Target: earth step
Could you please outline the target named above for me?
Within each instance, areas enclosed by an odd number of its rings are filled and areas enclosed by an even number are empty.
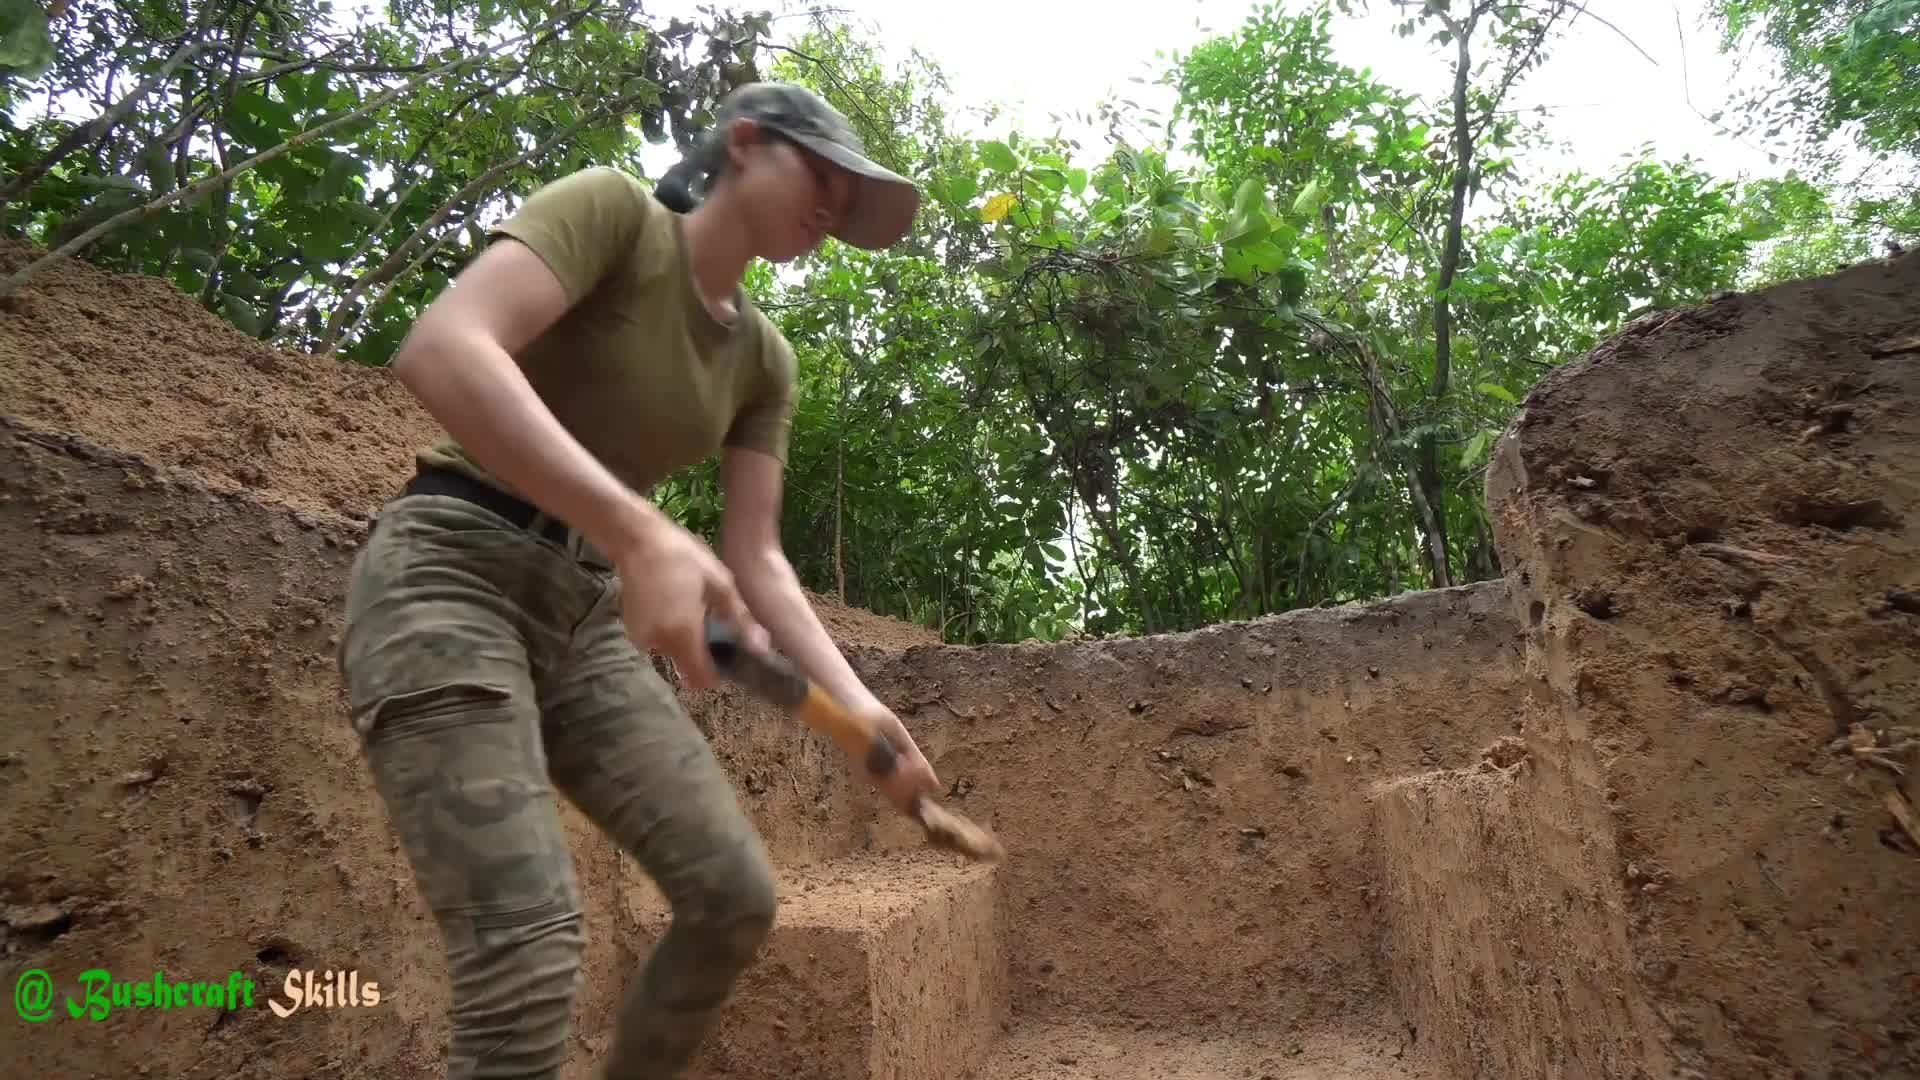
[[[1062,1022],[1021,1022],[998,1044],[986,1065],[973,1073],[956,1075],[949,1080],[1443,1080],[1439,1074],[1414,1063],[1411,1049],[1392,1024],[1290,1035],[1283,1030],[1221,1033],[1139,1028],[1131,1025],[1067,1020]]]
[[[705,1043],[688,1080],[954,1080],[980,1065],[1001,1035],[1010,1010],[1002,894],[996,867],[970,864],[951,854],[917,850],[840,858],[820,865],[781,869],[777,924]]]

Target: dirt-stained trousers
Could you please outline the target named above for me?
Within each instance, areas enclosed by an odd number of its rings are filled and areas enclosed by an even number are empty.
[[[584,928],[573,864],[554,794],[563,794],[643,866],[670,902],[674,917],[621,1004],[607,1080],[666,1080],[681,1074],[774,921],[776,885],[768,853],[701,732],[623,629],[619,578],[473,504],[451,496],[414,494],[389,502],[353,563],[339,663],[351,714],[380,796],[444,938],[453,988],[449,1080],[529,1080],[559,1075],[579,981]]]

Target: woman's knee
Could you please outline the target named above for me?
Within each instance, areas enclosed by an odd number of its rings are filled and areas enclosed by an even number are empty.
[[[711,855],[697,885],[676,899],[673,915],[689,927],[731,942],[734,947],[748,951],[756,948],[775,923],[778,899],[777,882],[771,860],[763,845],[756,838],[733,845],[728,851]]]

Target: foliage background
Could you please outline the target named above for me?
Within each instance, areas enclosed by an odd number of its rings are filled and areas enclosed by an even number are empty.
[[[809,586],[972,642],[1165,631],[1496,576],[1480,488],[1489,445],[1533,382],[1635,317],[1730,289],[1826,271],[1920,234],[1920,0],[1713,0],[1725,49],[1766,49],[1783,73],[1718,120],[1797,163],[1784,178],[1746,181],[1646,153],[1598,175],[1537,169],[1547,130],[1507,102],[1554,54],[1579,6],[1559,0],[1400,2],[1398,29],[1448,60],[1447,82],[1412,96],[1336,60],[1330,26],[1347,2],[1270,4],[1158,69],[1177,106],[1162,118],[1111,101],[1087,104],[1105,146],[1004,126],[985,139],[960,136],[939,66],[922,56],[886,65],[871,31],[821,11],[703,11],[696,22],[596,0],[401,0],[348,7],[329,0],[215,0],[193,3],[0,0],[0,228],[50,252],[0,285],[3,296],[59,257],[165,277],[242,330],[278,346],[382,365],[415,315],[478,249],[482,229],[540,184],[591,163],[639,172],[647,142],[685,143],[732,85],[769,76],[812,84],[852,117],[878,159],[924,184],[926,207],[908,241],[879,255],[832,244],[782,276],[757,266],[749,284],[801,353],[803,382],[783,529],[789,553]],[[675,479],[659,497],[684,523],[711,536],[722,500],[710,466]]]

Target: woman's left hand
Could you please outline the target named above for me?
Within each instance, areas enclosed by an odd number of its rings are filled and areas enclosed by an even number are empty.
[[[904,814],[911,815],[920,795],[937,795],[940,791],[938,778],[895,712],[874,701],[858,711],[873,723],[893,744],[898,755],[898,763],[892,773],[883,778],[869,777],[877,788]]]

